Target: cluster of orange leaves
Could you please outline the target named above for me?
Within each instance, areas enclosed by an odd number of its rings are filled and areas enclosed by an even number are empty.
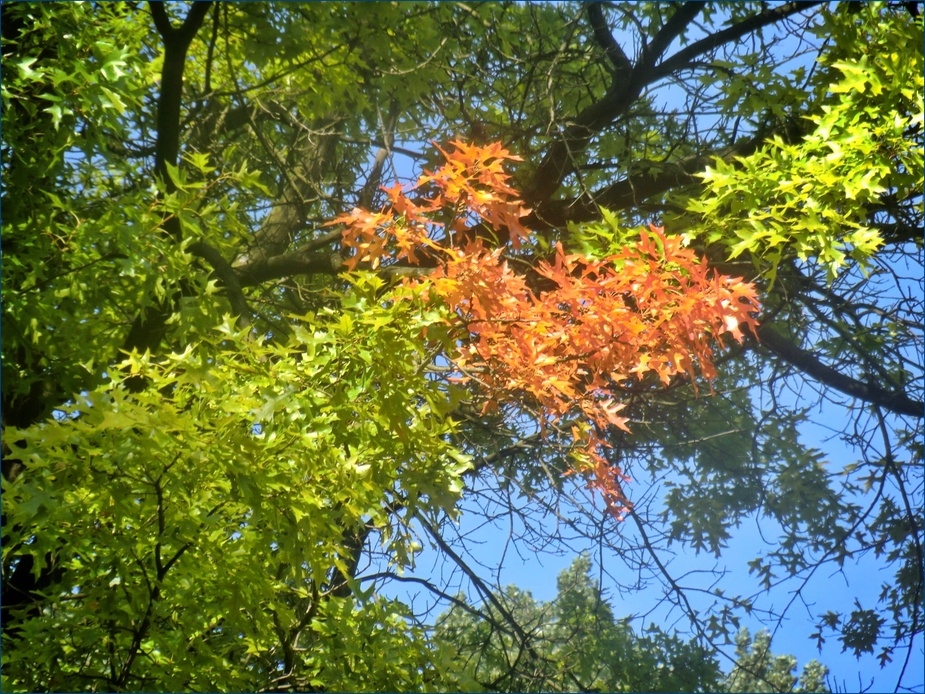
[[[697,370],[709,380],[716,376],[712,355],[728,336],[741,343],[744,329],[754,332],[759,305],[752,284],[710,271],[680,239],[656,227],[641,231],[639,242],[610,257],[597,260],[567,253],[559,243],[552,258],[534,263],[532,270],[545,288],[533,290],[525,274],[512,269],[505,244],[489,246],[465,234],[476,222],[506,233],[515,251],[530,234],[520,221],[527,213],[502,166],[505,160],[520,160],[495,143],[482,148],[454,141],[455,151],[445,152],[446,164],[434,172],[425,172],[411,189],[398,184],[385,190],[389,201],[379,213],[356,209],[331,221],[345,225],[342,244],[357,251],[347,262],[352,270],[362,261],[375,269],[384,260],[417,264],[424,253],[435,267],[425,280],[406,280],[443,300],[453,313],[461,336],[458,353],[450,356],[463,379],[474,379],[485,387],[486,409],[500,402],[518,402],[537,408],[540,429],[570,420],[575,466],[602,495],[609,513],[619,519],[632,507],[621,486],[628,478],[605,457],[607,426],[628,430],[615,389],[654,372],[665,385],[680,374],[695,380]]]

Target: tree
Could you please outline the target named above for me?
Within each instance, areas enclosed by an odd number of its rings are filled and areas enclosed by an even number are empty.
[[[671,654],[689,647],[728,656],[753,672],[765,642],[726,651],[746,617],[780,628],[814,579],[862,560],[888,573],[881,594],[811,607],[818,643],[834,638],[852,654],[902,662],[897,686],[909,686],[921,647],[923,583],[922,518],[922,18],[918,4],[401,4],[150,4],[3,4],[3,685],[18,689],[439,689],[456,667],[427,642],[431,616],[387,596],[390,585],[423,584],[443,607],[462,581],[485,601],[502,594],[490,571],[479,571],[478,545],[455,525],[477,516],[517,528],[512,545],[573,552],[592,546],[611,587],[627,592],[654,581],[687,619],[685,638],[652,647]],[[719,564],[709,580],[674,575],[666,556],[675,550],[721,554],[746,520],[758,524],[752,590],[729,589]],[[490,617],[505,628],[505,649],[527,653],[529,600]],[[806,443],[808,426],[832,422],[850,457],[840,461]],[[432,549],[456,572],[418,576],[415,560]],[[504,676],[525,683],[532,667],[529,657]],[[601,633],[635,643],[603,615]]]
[[[723,677],[715,656],[694,641],[687,642],[667,634],[653,623],[642,636],[635,635],[627,620],[616,620],[600,585],[590,576],[592,565],[588,555],[580,555],[558,578],[558,595],[551,603],[536,602],[529,593],[509,585],[482,613],[462,600],[437,619],[435,641],[462,663],[452,670],[462,673],[462,681],[481,691],[714,691],[742,692],[767,691],[829,692],[824,682],[828,670],[814,659],[804,667],[799,686],[792,674],[797,662],[793,656],[775,656],[769,651],[770,637],[766,631],[755,635],[754,643],[745,629],[736,636],[737,665],[729,675]],[[525,634],[513,637],[509,624],[515,621]],[[502,616],[502,611],[513,615],[513,621]]]
[[[828,692],[825,681],[828,669],[817,661],[813,660],[805,665],[799,679],[793,674],[796,668],[796,659],[792,656],[774,656],[770,651],[770,635],[765,630],[756,634],[753,642],[747,629],[743,629],[736,635],[736,665],[724,680],[725,690],[730,691],[754,692],[769,691],[816,692]]]

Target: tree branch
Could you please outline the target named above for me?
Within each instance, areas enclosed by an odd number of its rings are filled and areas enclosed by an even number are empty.
[[[414,516],[442,551],[449,556],[470,580],[479,592],[499,613],[510,626],[519,641],[520,648],[518,659],[524,650],[539,663],[544,660],[535,649],[529,636],[510,611],[502,604],[491,590],[463,559],[448,544],[433,525],[421,513],[416,512]],[[583,688],[573,673],[567,671],[563,673],[577,685],[580,692]]]
[[[816,380],[845,394],[871,404],[878,405],[896,414],[919,418],[925,417],[925,403],[914,400],[902,392],[892,392],[872,384],[863,382],[841,373],[821,362],[814,354],[801,348],[772,330],[769,325],[762,325],[757,332],[761,346]]]
[[[647,71],[654,65],[671,44],[684,30],[703,9],[705,3],[698,1],[690,1],[681,6],[661,28],[652,42],[644,48],[642,58],[640,62]]]
[[[253,260],[244,265],[233,268],[241,287],[254,286],[269,281],[300,275],[320,274],[325,275],[336,275],[345,269],[344,258],[338,251],[319,252],[319,249],[329,245],[341,238],[341,231],[334,231],[313,240],[295,251],[281,255]],[[375,273],[390,280],[406,276],[419,276],[429,274],[434,268],[423,265],[392,264],[378,267]]]
[[[162,2],[150,2],[149,5],[155,25],[163,41],[165,50],[161,76],[161,87],[158,101],[157,118],[158,137],[155,158],[155,175],[163,179],[169,192],[174,188],[167,174],[166,164],[176,165],[179,152],[179,129],[185,58],[190,44],[199,28],[202,24],[210,6],[209,2],[199,2],[193,3],[182,26],[176,30],[172,25]]]
[[[358,197],[358,207],[366,209],[371,208],[374,200],[375,194],[380,184],[385,161],[391,153],[394,142],[394,132],[400,111],[398,102],[393,99],[387,117],[383,120],[380,113],[380,125],[382,132],[382,144],[375,157],[371,171]]]
[[[659,79],[689,66],[692,60],[706,52],[729,42],[734,41],[752,32],[823,3],[816,1],[809,2],[793,2],[770,8],[736,24],[704,38],[684,48],[654,68],[653,77]]]
[[[154,175],[163,181],[167,191],[172,193],[175,187],[167,172],[167,164],[176,165],[179,153],[180,116],[185,61],[188,48],[211,6],[208,2],[193,3],[182,26],[176,30],[172,25],[162,2],[152,2],[148,3],[154,23],[163,40],[164,48],[164,57],[157,111],[157,132]],[[166,322],[172,313],[175,299],[183,293],[182,288],[172,297],[153,304],[143,309],[135,318],[120,352],[144,351],[157,348],[166,331]],[[164,221],[164,228],[177,242],[183,237],[178,216],[169,214]],[[129,380],[129,388],[139,389],[143,387],[142,380]]]
[[[254,286],[270,280],[304,274],[336,274],[343,269],[344,259],[337,251],[323,252],[316,252],[311,246],[287,254],[258,259],[235,269],[240,286]]]
[[[660,57],[703,8],[702,2],[689,2],[682,5],[662,27],[651,44],[644,49],[643,56],[623,83],[614,83],[600,99],[580,112],[564,132],[561,139],[550,147],[523,193],[523,199],[528,207],[538,208],[551,197],[567,174],[573,170],[573,156],[585,149],[592,136],[612,123],[629,108],[646,86],[687,65],[690,60],[703,52],[740,38],[744,35],[811,6],[809,3],[793,3],[761,13],[698,42],[657,66]]]
[[[717,157],[727,162],[739,157],[748,156],[757,151],[772,134],[780,134],[786,142],[793,142],[802,135],[806,125],[789,122],[775,129],[764,130],[748,138],[742,138],[730,146],[715,152],[691,156],[676,162],[645,162],[639,173],[630,175],[586,196],[565,200],[552,200],[536,206],[524,222],[534,229],[564,228],[568,222],[581,222],[600,218],[599,206],[611,210],[632,209],[647,199],[675,188],[698,183],[697,175]]]
[[[294,156],[283,162],[254,119],[250,120],[252,129],[270,156],[276,158],[282,174],[278,199],[254,236],[244,256],[235,261],[235,266],[253,260],[267,259],[284,253],[294,241],[299,230],[305,226],[305,216],[308,203],[324,193],[318,181],[323,179],[333,162],[340,135],[337,128],[342,119],[337,116],[320,120],[310,126],[298,123],[302,130],[296,132],[292,148]]]
[[[188,249],[190,253],[205,260],[213,268],[213,273],[222,283],[226,289],[231,307],[237,318],[239,328],[246,327],[250,322],[250,310],[237,275],[234,270],[217,249],[202,241],[197,241],[190,245]]]
[[[593,2],[587,6],[588,19],[593,31],[594,36],[599,46],[603,49],[606,56],[616,70],[615,78],[620,74],[628,74],[633,70],[633,65],[613,36],[603,14],[601,2]]]

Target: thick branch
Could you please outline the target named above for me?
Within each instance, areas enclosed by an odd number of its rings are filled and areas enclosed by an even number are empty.
[[[176,165],[179,151],[180,116],[184,68],[187,51],[210,6],[207,2],[193,3],[185,20],[179,29],[173,27],[162,2],[150,2],[149,5],[154,23],[164,42],[164,56],[157,112],[157,135],[155,155],[155,176],[163,180],[168,192],[174,190],[174,186],[167,173],[167,164]],[[174,298],[169,298],[143,309],[135,319],[120,351],[124,353],[157,349],[166,331],[166,323],[173,311]],[[164,227],[176,241],[183,237],[177,215],[168,215],[164,221]],[[135,387],[143,387],[139,380]]]
[[[698,182],[697,173],[701,172],[717,157],[728,162],[738,157],[748,156],[758,150],[772,133],[780,134],[786,142],[793,142],[803,134],[799,129],[803,123],[788,123],[778,130],[762,131],[748,138],[742,138],[729,147],[708,154],[694,155],[676,162],[645,162],[638,173],[617,181],[583,198],[564,200],[553,200],[538,206],[524,221],[534,229],[563,228],[569,222],[583,222],[598,218],[600,206],[611,210],[632,209],[648,199],[672,189]]]
[[[178,30],[172,26],[165,10],[163,2],[149,2],[153,20],[162,38],[165,50],[161,76],[161,87],[158,103],[157,122],[158,134],[155,158],[155,175],[163,179],[168,190],[172,190],[172,184],[167,175],[166,164],[176,165],[179,152],[179,134],[184,65],[188,48],[202,23],[210,7],[210,2],[201,2],[193,3],[183,24]]]
[[[316,252],[313,247],[307,247],[287,254],[254,261],[244,266],[235,269],[241,287],[258,285],[270,281],[294,276],[318,274],[325,275],[335,275],[345,270],[344,259],[338,252]],[[433,271],[433,267],[422,265],[394,264],[377,267],[376,274],[388,280],[409,276],[425,276]]]
[[[661,28],[651,44],[645,47],[641,62],[647,69],[654,66],[661,56],[671,44],[684,30],[702,10],[704,6],[704,2],[685,2]]]
[[[276,157],[282,176],[279,197],[255,234],[249,248],[243,257],[235,261],[235,266],[280,255],[286,251],[304,226],[308,204],[324,193],[319,181],[323,180],[333,163],[340,135],[336,128],[342,120],[336,116],[310,125],[299,124],[302,130],[296,133],[293,145],[293,154],[288,162],[281,160],[271,144],[265,137],[257,122],[252,120],[252,129],[271,157]]]
[[[319,252],[312,248],[308,247],[289,253],[266,258],[261,258],[235,269],[241,287],[258,285],[266,281],[305,274],[336,274],[342,270],[344,261],[341,255],[335,251],[325,252]]]
[[[770,8],[736,24],[706,37],[686,47],[661,63],[654,71],[653,76],[658,79],[690,66],[691,61],[703,54],[724,44],[735,41],[750,33],[823,3],[815,1],[811,2],[793,2]]]
[[[359,528],[345,530],[343,536],[344,545],[349,551],[346,564],[346,571],[337,568],[333,568],[332,577],[328,589],[331,595],[337,597],[348,597],[351,592],[350,582],[356,578],[356,573],[361,557],[369,536],[375,526],[371,523],[367,523]]]
[[[762,12],[731,27],[695,43],[659,64],[661,56],[702,8],[702,4],[689,2],[676,11],[660,30],[652,43],[645,48],[643,56],[624,83],[614,83],[601,99],[579,113],[564,132],[562,138],[550,147],[536,171],[531,182],[524,188],[524,199],[528,206],[537,208],[550,198],[567,174],[573,170],[573,156],[585,149],[592,136],[608,126],[627,110],[646,86],[689,65],[692,59],[709,50],[738,39],[747,34],[812,6],[812,3],[793,3]]]
[[[193,243],[189,247],[190,253],[205,260],[212,267],[214,275],[221,281],[226,290],[234,315],[238,318],[239,327],[243,327],[250,323],[250,311],[237,276],[234,270],[217,249],[202,241]]]
[[[529,185],[524,190],[523,197],[528,207],[533,207],[548,199],[561,184],[566,175],[573,170],[573,155],[584,150],[593,134],[603,129],[627,109],[639,95],[642,86],[633,77],[624,85],[615,83],[600,100],[583,110],[574,120],[573,124],[565,130],[561,139],[553,143],[541,162]],[[631,75],[637,74],[635,69]]]
[[[606,56],[618,73],[628,74],[633,69],[633,65],[621,47],[614,38],[606,22],[600,2],[595,2],[588,5],[587,11],[590,24],[596,41],[604,51]]]
[[[371,209],[375,195],[380,184],[385,163],[391,153],[394,142],[394,132],[400,111],[398,103],[394,99],[385,120],[380,123],[382,130],[382,144],[375,157],[371,171],[358,197],[358,206],[365,209]]]
[[[920,418],[925,417],[925,403],[914,400],[902,392],[892,392],[872,384],[863,382],[841,373],[821,362],[814,354],[801,348],[772,330],[767,324],[758,329],[758,335],[761,345],[783,360],[824,385],[831,387],[845,394],[859,399],[865,402],[878,405],[896,414]]]

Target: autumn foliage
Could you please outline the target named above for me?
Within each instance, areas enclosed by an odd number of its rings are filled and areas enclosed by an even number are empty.
[[[518,402],[537,414],[540,431],[566,427],[574,440],[573,465],[603,497],[609,512],[619,519],[631,506],[621,487],[627,477],[603,455],[610,425],[628,431],[618,394],[622,386],[654,376],[666,385],[675,377],[715,377],[714,350],[723,346],[728,336],[741,343],[744,329],[754,332],[759,307],[752,284],[711,271],[681,239],[653,226],[640,232],[639,241],[606,258],[594,259],[566,252],[560,243],[547,258],[538,260],[514,253],[531,234],[520,221],[527,213],[502,166],[505,160],[519,160],[497,144],[481,147],[453,141],[454,151],[441,151],[447,162],[435,172],[425,172],[413,187],[386,187],[388,202],[379,213],[356,209],[331,221],[344,224],[343,245],[356,251],[346,262],[351,270],[363,263],[372,268],[399,262],[415,265],[427,260],[433,271],[404,281],[449,306],[458,335],[458,351],[449,356],[462,379],[481,384],[485,411],[502,402]],[[508,239],[491,243],[469,232],[478,225]]]

